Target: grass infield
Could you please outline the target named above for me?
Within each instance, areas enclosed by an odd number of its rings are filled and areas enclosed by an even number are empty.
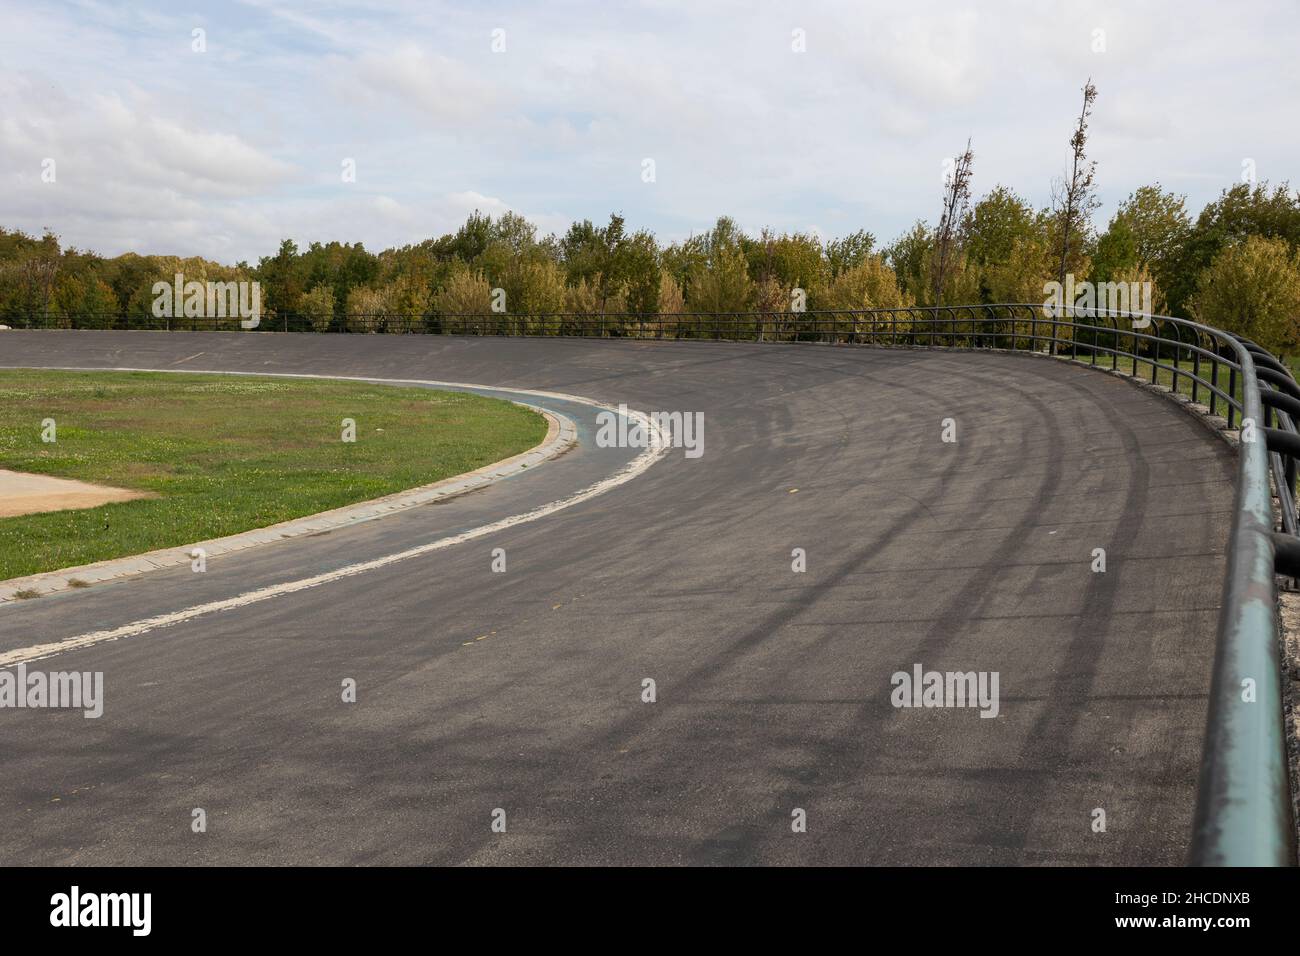
[[[393,493],[464,473],[529,449],[544,440],[547,425],[541,415],[503,400],[461,393],[350,382],[191,374],[2,370],[0,374],[0,467],[140,490],[152,497],[84,509],[0,518],[0,580],[69,567],[232,534]],[[355,442],[342,441],[344,418],[355,419]],[[43,421],[54,419],[56,442],[42,441]]]

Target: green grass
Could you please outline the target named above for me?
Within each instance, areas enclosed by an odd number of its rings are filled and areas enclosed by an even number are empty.
[[[148,492],[152,497],[87,509],[0,518],[0,580],[219,537],[361,501],[454,476],[526,450],[543,440],[547,427],[541,415],[505,401],[460,393],[346,382],[190,374],[0,371],[0,468],[65,477]],[[57,423],[57,443],[42,443],[41,422],[50,417]],[[356,420],[356,443],[341,441],[343,418]]]

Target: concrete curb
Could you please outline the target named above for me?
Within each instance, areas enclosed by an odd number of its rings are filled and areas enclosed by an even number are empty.
[[[577,426],[568,417],[526,402],[513,402],[541,413],[549,424],[544,441],[528,451],[452,478],[367,501],[216,539],[68,568],[0,582],[0,606],[38,595],[50,594],[191,563],[194,549],[202,548],[207,559],[291,538],[317,534],[379,518],[474,491],[552,459],[573,447],[577,441]]]

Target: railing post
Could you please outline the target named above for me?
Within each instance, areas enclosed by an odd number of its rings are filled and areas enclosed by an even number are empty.
[[[1219,347],[1216,342],[1215,347],[1216,358],[1212,360],[1211,382],[1214,387],[1210,391],[1210,402],[1209,407],[1211,416],[1216,415],[1216,408],[1218,397],[1215,390],[1218,386],[1218,375],[1220,364],[1217,359],[1218,349]]]
[[[1229,375],[1228,394],[1231,400],[1227,403],[1228,407],[1227,420],[1229,429],[1233,428],[1234,424],[1234,416],[1236,409],[1234,403],[1236,399],[1236,394],[1237,370],[1235,366],[1229,366]]]
[[[1200,371],[1200,354],[1201,338],[1200,333],[1197,333],[1196,342],[1197,349],[1192,352],[1193,364],[1193,375],[1191,391],[1192,402],[1197,404],[1198,398],[1198,394]]]
[[[1156,384],[1156,372],[1160,371],[1160,328],[1156,328],[1156,335],[1152,340],[1152,349],[1154,353],[1154,357],[1151,364],[1151,385]]]

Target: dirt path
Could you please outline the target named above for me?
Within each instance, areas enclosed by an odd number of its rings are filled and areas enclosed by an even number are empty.
[[[0,469],[0,518],[54,511],[96,507],[103,504],[130,500],[147,496],[143,492],[97,485],[80,481]]]

